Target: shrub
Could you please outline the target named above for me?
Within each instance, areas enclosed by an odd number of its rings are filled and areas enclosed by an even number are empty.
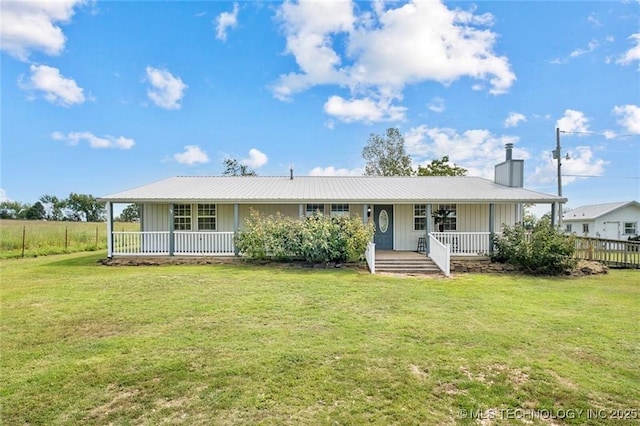
[[[516,225],[512,227],[504,226],[502,235],[495,238],[496,253],[493,257],[494,261],[513,264],[526,273],[544,275],[554,275],[561,274],[575,267],[577,261],[574,257],[575,245],[574,237],[565,235],[560,232],[547,220],[543,220],[534,225],[533,229],[529,234],[522,225]]]
[[[252,260],[263,260],[267,259],[282,260],[302,260],[314,263],[357,261],[362,257],[368,243],[373,238],[373,224],[364,225],[359,217],[349,218],[345,217],[331,218],[316,214],[304,220],[286,217],[279,214],[265,217],[252,210],[249,218],[244,222],[244,228],[235,235],[235,243],[239,253]]]

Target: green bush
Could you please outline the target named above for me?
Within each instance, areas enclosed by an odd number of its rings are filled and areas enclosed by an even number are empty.
[[[313,263],[342,262],[354,262],[360,260],[364,253],[368,243],[372,239],[374,230],[372,224],[364,225],[359,217],[349,218],[345,217],[333,218],[327,217],[317,214],[303,220],[283,216],[279,214],[265,217],[252,210],[249,218],[245,221],[243,229],[236,234],[235,243],[239,253],[249,259],[256,260],[263,260],[267,259],[287,261],[292,260],[301,260]]]
[[[562,274],[574,268],[577,262],[574,257],[575,245],[574,237],[565,235],[560,232],[546,219],[537,223],[529,233],[522,225],[516,225],[512,227],[504,226],[502,236],[496,236],[495,241],[496,251],[492,260],[514,265],[526,273],[544,275],[555,275]]]

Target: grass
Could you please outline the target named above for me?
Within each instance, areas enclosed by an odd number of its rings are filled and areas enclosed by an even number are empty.
[[[2,260],[1,372],[2,424],[266,424],[474,424],[468,413],[491,417],[493,410],[518,409],[523,411],[497,411],[496,424],[550,424],[547,418],[532,418],[532,414],[576,409],[574,418],[556,419],[554,424],[633,424],[633,420],[615,421],[607,410],[640,408],[640,280],[638,271],[614,270],[607,276],[583,278],[534,278],[515,275],[461,275],[450,280],[375,276],[352,270],[310,270],[233,265],[201,266],[107,267],[95,264],[104,255],[84,253],[33,259]]]
[[[107,232],[106,223],[69,222],[0,219],[0,258],[8,258],[23,257],[23,231],[24,233],[24,256],[28,257],[107,249]],[[139,223],[116,223],[113,230],[138,231]]]

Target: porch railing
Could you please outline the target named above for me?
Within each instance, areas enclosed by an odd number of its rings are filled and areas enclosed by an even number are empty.
[[[233,239],[234,232],[196,232],[174,231],[173,236],[173,254],[178,255],[200,256],[233,255],[235,250]],[[140,256],[170,255],[170,231],[142,231],[140,232],[113,232],[113,255],[131,256],[135,255]]]
[[[430,240],[428,257],[432,259],[433,261],[443,273],[445,276],[450,277],[450,245],[441,243],[432,233],[429,236]]]
[[[442,244],[450,246],[450,252],[452,256],[467,256],[486,255],[490,252],[491,236],[491,232],[433,232],[429,234]]]
[[[640,242],[614,240],[583,237],[575,237],[575,257],[579,259],[598,261],[613,266],[640,269]]]
[[[371,242],[369,242],[365,251],[365,258],[371,273],[375,275],[375,243]]]

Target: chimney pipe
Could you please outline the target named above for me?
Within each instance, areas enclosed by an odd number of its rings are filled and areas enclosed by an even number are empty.
[[[513,143],[507,143],[506,145],[505,143],[506,155],[506,161],[512,160]]]
[[[291,164],[290,167],[290,180],[293,180],[294,179],[294,175],[293,164]]]

